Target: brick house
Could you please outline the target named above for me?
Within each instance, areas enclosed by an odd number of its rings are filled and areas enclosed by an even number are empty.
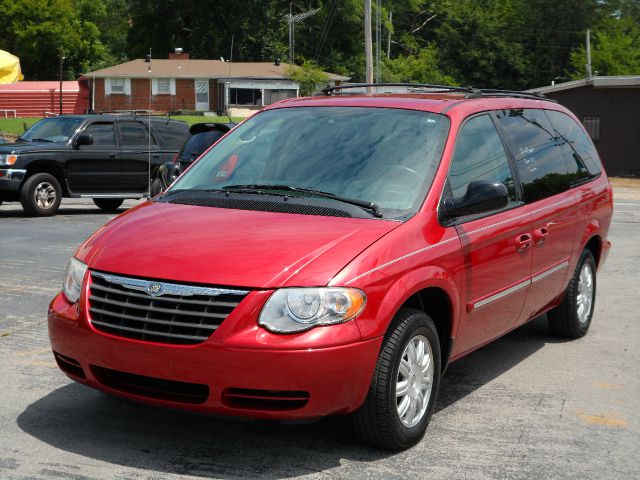
[[[167,59],[138,59],[85,74],[79,79],[87,83],[90,93],[90,109],[95,112],[127,110],[149,110],[163,112],[179,110],[222,112],[228,107],[239,107],[253,110],[286,98],[299,96],[299,85],[288,77],[289,65],[285,63],[255,62],[226,62],[222,60],[202,60],[190,59],[186,53],[174,53]],[[349,78],[327,72],[330,84],[339,84]]]

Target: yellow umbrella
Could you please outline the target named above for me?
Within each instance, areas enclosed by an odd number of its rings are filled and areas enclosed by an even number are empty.
[[[24,78],[21,72],[20,67],[19,58],[5,51],[0,50],[0,84],[16,83]]]

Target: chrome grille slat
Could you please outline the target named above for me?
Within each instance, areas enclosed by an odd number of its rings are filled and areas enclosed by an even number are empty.
[[[133,315],[127,314],[120,314],[121,317],[127,320],[130,320],[140,322],[152,323],[160,325],[167,325],[175,327],[196,328],[209,327],[214,330],[219,326],[213,325],[200,324],[181,322],[178,324],[175,322],[155,319],[148,317],[138,317]],[[105,315],[109,315],[113,313],[108,311],[93,307],[90,307],[90,312]]]
[[[204,301],[193,300],[186,298],[182,298],[180,303],[188,304],[206,306],[211,306],[230,307],[235,308],[239,302]],[[128,296],[139,298],[148,299],[149,295],[129,290],[126,290],[122,287],[117,287],[122,288],[122,292]],[[118,290],[102,287],[104,286],[93,284],[92,288],[111,293],[118,293]],[[154,297],[154,300],[159,301],[175,301],[175,297],[168,298],[160,297]]]
[[[151,281],[105,274],[98,272],[91,272],[91,282],[89,288],[89,318],[92,325],[97,329],[113,335],[147,341],[170,344],[196,344],[206,340],[235,308],[249,292],[243,290],[203,287]],[[150,293],[152,285],[161,285],[155,296]]]
[[[154,334],[149,332],[148,330],[129,327],[118,326],[117,329],[131,332],[140,333],[146,334],[152,336],[166,336],[171,338],[180,339],[196,340],[199,342],[206,340],[209,336],[198,336],[186,335],[170,333]],[[107,323],[94,320],[92,322],[93,325],[97,325],[111,329],[116,328],[111,325]]]
[[[220,319],[224,319],[228,316],[226,314],[203,312],[189,311],[149,306],[149,307],[132,303],[116,301],[106,298],[104,298],[99,301],[112,305],[121,306],[132,309],[143,310],[152,312],[167,313],[172,314],[177,313],[181,315],[185,315],[208,318]],[[157,300],[155,297],[153,300]]]

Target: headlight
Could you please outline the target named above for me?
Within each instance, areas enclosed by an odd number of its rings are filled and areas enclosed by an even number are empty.
[[[366,295],[360,290],[352,288],[332,287],[325,288],[296,288],[280,289],[274,292],[263,308],[257,323],[273,332],[284,333],[298,332],[310,329],[316,326],[342,323],[354,318],[362,312],[366,303]]]
[[[12,154],[0,154],[0,165],[12,165],[16,163],[18,158],[18,155]]]
[[[63,286],[63,293],[71,304],[75,303],[79,300],[81,293],[81,289],[84,276],[87,269],[86,265],[75,258],[73,256],[69,261],[66,268]]]

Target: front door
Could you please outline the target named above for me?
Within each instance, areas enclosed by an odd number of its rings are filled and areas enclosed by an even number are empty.
[[[456,228],[461,241],[465,267],[456,276],[462,298],[460,316],[461,321],[453,355],[469,351],[499,336],[509,330],[513,322],[520,319],[528,288],[532,255],[531,229],[516,191],[513,171],[505,149],[490,114],[483,114],[471,118],[461,127],[448,176],[448,191],[444,196],[462,197],[466,194],[469,183],[475,180],[499,181],[506,185],[509,192],[509,201],[506,208],[476,216],[458,218]]]
[[[91,135],[93,141],[91,145],[83,145],[75,147],[71,150],[68,168],[68,176],[71,189],[75,194],[86,193],[105,193],[118,191],[121,178],[121,171],[114,127],[113,122],[95,122],[87,125],[81,133]]]
[[[195,109],[198,111],[205,111],[209,110],[209,80],[195,80]]]

